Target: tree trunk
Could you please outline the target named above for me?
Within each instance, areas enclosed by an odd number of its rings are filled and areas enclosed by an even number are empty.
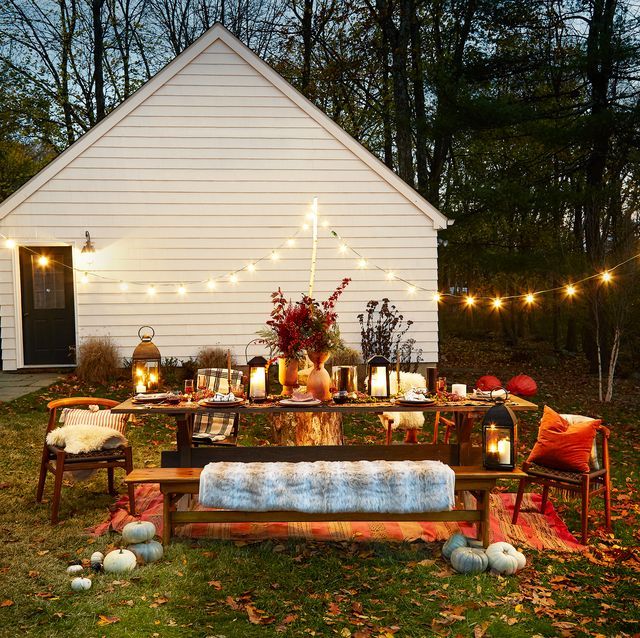
[[[94,42],[93,52],[94,70],[95,101],[96,109],[96,123],[105,118],[105,104],[104,81],[103,65],[104,49],[104,36],[102,20],[102,11],[105,0],[92,0],[92,15]]]
[[[275,444],[283,446],[310,445],[343,445],[342,415],[333,413],[289,412],[277,414],[269,414],[268,419],[271,425]]]
[[[309,92],[311,80],[311,63],[313,43],[313,35],[312,31],[313,23],[313,0],[304,0],[304,5],[301,23],[301,32],[303,44],[303,63],[301,81],[301,91],[305,96],[309,97]]]

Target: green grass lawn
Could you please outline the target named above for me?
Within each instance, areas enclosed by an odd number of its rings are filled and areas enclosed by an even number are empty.
[[[46,402],[52,398],[90,393],[119,398],[126,396],[127,387],[86,388],[73,379],[0,407],[1,446],[0,485],[0,636],[230,636],[435,636],[632,636],[640,634],[639,584],[640,568],[639,533],[640,383],[624,380],[617,385],[615,402],[607,407],[596,402],[595,380],[582,372],[585,363],[578,358],[550,359],[550,355],[535,355],[526,363],[514,364],[502,346],[449,340],[441,367],[450,381],[472,383],[480,374],[493,373],[505,380],[519,371],[531,374],[539,382],[538,404],[547,403],[558,410],[601,416],[612,431],[613,533],[603,531],[601,500],[594,500],[590,545],[584,555],[527,552],[528,567],[515,577],[455,575],[440,557],[440,544],[309,543],[300,541],[256,543],[176,540],[167,548],[163,562],[137,569],[129,578],[95,575],[91,591],[73,594],[65,570],[69,561],[118,544],[118,534],[92,539],[84,530],[104,520],[114,500],[106,494],[106,474],[63,489],[60,525],[49,526],[47,504],[35,505],[35,487],[46,418]],[[159,465],[159,452],[174,445],[173,421],[155,417],[129,429],[137,467]],[[344,426],[349,442],[383,443],[384,435],[376,420],[359,418],[349,420]],[[553,502],[574,534],[579,530],[579,503],[552,495]],[[258,418],[243,431],[245,445],[266,443],[270,435],[265,423]],[[525,415],[521,424],[522,452],[527,453],[535,436],[537,415]],[[45,496],[51,495],[51,478]]]

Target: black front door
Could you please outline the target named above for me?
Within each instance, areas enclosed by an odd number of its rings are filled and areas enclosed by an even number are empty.
[[[22,325],[25,365],[70,364],[74,363],[73,349],[75,345],[75,323],[72,262],[72,247],[31,247],[27,249],[20,247],[20,264],[22,315]]]

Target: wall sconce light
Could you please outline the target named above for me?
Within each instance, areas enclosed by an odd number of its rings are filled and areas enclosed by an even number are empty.
[[[87,230],[85,233],[86,240],[84,245],[81,250],[81,257],[83,261],[86,265],[92,264],[96,250],[94,244],[92,243],[89,231]]]

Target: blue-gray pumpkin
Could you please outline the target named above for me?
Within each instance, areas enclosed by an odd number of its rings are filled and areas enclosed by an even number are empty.
[[[476,574],[484,572],[488,566],[488,558],[484,550],[467,547],[458,547],[452,553],[450,558],[452,567],[456,572],[464,574]]]
[[[139,562],[145,564],[156,562],[163,557],[163,546],[157,541],[151,540],[143,543],[129,545],[127,549],[133,552],[136,556]]]
[[[447,540],[443,546],[442,550],[442,554],[446,559],[450,559],[452,552],[457,548],[462,547],[466,547],[468,544],[468,540],[463,534],[459,533],[455,533]]]

